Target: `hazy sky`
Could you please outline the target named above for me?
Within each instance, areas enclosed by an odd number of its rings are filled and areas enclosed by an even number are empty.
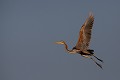
[[[120,45],[120,25],[119,27],[120,19],[120,0],[82,0],[1,0],[0,3],[0,80],[120,80]],[[90,48],[95,50],[95,55],[104,60],[103,71],[97,66],[89,59],[84,58],[77,54],[74,55],[66,53],[63,46],[54,44],[54,41],[65,40],[68,45],[70,50],[76,43],[78,36],[79,30],[84,22],[88,16],[88,12],[93,12],[95,19],[94,23]]]

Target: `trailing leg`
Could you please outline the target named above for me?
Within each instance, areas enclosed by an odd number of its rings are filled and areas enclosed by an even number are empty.
[[[91,57],[90,59],[94,61],[97,65],[98,66],[102,69],[102,65],[98,63]]]
[[[94,55],[93,55],[96,59],[102,62],[104,61],[100,59]]]

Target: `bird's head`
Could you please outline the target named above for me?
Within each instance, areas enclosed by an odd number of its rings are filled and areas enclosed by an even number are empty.
[[[58,44],[65,44],[65,42],[63,41],[58,41],[54,43]]]

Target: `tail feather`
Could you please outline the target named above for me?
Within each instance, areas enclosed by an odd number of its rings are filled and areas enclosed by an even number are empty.
[[[93,53],[94,51],[95,50],[88,49],[87,51],[91,53],[92,54],[95,54]]]

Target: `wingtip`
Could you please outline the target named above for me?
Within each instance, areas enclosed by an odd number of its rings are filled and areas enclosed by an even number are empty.
[[[90,17],[94,17],[93,11],[92,13],[90,10],[89,15]]]

